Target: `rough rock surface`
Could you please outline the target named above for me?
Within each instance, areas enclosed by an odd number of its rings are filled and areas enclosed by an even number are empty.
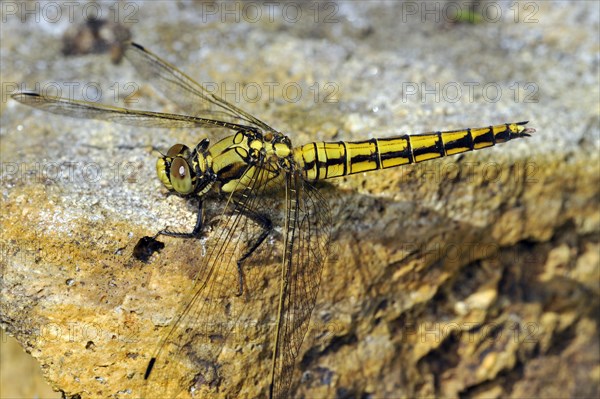
[[[228,99],[287,133],[297,145],[314,140],[343,140],[527,120],[538,130],[534,137],[459,157],[339,179],[322,188],[334,214],[334,255],[325,268],[310,330],[297,359],[292,391],[296,397],[598,397],[600,375],[598,338],[599,278],[599,155],[598,8],[593,2],[568,2],[490,3],[485,19],[477,24],[451,22],[447,3],[437,1],[433,13],[419,2],[382,2],[306,3],[297,22],[291,14],[299,3],[276,3],[272,20],[264,7],[260,18],[241,3],[198,3],[195,8],[174,2],[130,3],[119,16],[131,30],[134,39],[175,64],[201,82],[228,82]],[[165,238],[166,248],[145,264],[130,257],[137,240],[169,225],[185,226],[194,222],[193,205],[166,195],[154,175],[152,146],[164,151],[177,141],[194,145],[202,136],[218,137],[221,132],[140,129],[53,116],[26,108],[6,98],[16,82],[41,83],[43,89],[74,87],[78,97],[93,97],[96,83],[101,84],[104,102],[120,105],[134,87],[132,107],[177,112],[176,108],[139,79],[127,61],[115,67],[108,56],[62,57],[60,37],[70,23],[66,13],[57,23],[11,15],[2,24],[2,113],[0,154],[2,161],[0,324],[39,362],[49,383],[67,396],[139,398],[144,367],[180,305],[201,262],[204,242]],[[269,310],[277,295],[277,270],[270,253],[279,238],[275,233],[251,261],[251,268],[264,283],[262,296],[247,305],[254,319],[235,327],[217,362],[227,364],[226,377],[207,387],[223,396],[257,397],[266,393],[270,359]],[[184,374],[189,364],[175,358]]]

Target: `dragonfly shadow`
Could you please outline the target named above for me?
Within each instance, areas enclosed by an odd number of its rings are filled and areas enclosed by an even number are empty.
[[[324,271],[317,305],[313,314],[313,326],[306,339],[307,349],[301,357],[299,369],[303,376],[302,381],[291,390],[299,397],[306,390],[331,383],[332,379],[323,376],[335,375],[336,366],[325,360],[339,351],[357,358],[349,361],[361,364],[368,360],[356,352],[357,343],[374,334],[383,325],[399,334],[405,332],[406,325],[398,327],[407,318],[413,323],[420,323],[418,310],[435,297],[437,291],[452,283],[468,266],[495,257],[502,246],[491,237],[490,226],[480,226],[468,220],[462,220],[440,212],[418,200],[397,200],[350,190],[336,190],[324,186],[323,192],[331,206],[334,223],[333,231],[332,260]],[[348,388],[348,392],[367,394],[366,385],[370,379],[365,375],[353,379],[355,386]],[[410,358],[411,352],[398,346],[396,356]],[[466,290],[465,297],[478,289],[475,285]],[[323,362],[328,363],[330,367],[323,368]],[[338,366],[344,370],[346,364]]]

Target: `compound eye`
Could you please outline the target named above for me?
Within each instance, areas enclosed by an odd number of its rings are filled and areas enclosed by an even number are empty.
[[[173,158],[177,157],[181,157],[185,158],[189,157],[190,151],[188,147],[182,144],[175,144],[169,149],[167,153],[167,157]]]
[[[172,162],[170,169],[170,182],[172,186],[175,191],[181,194],[188,194],[192,192],[194,188],[192,182],[192,178],[189,165],[184,159],[180,157],[175,157]]]

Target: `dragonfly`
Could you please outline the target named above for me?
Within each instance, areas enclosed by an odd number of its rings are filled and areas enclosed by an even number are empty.
[[[108,121],[137,126],[196,129],[201,128],[222,128],[231,133],[212,145],[207,137],[192,147],[177,143],[157,159],[156,170],[159,179],[168,192],[198,201],[196,224],[191,232],[161,230],[158,235],[198,239],[207,228],[202,213],[212,194],[217,193],[220,211],[214,218],[220,220],[212,234],[213,244],[203,256],[197,256],[200,266],[188,294],[143,372],[144,397],[163,397],[198,396],[207,385],[212,389],[222,381],[217,376],[221,371],[217,359],[236,322],[241,323],[248,300],[260,296],[259,284],[251,283],[250,259],[274,231],[275,218],[272,197],[278,198],[282,215],[279,219],[281,234],[275,245],[281,250],[273,251],[278,269],[275,283],[278,291],[271,355],[269,384],[263,388],[269,398],[286,398],[290,393],[294,366],[307,332],[319,289],[322,272],[330,257],[332,218],[330,209],[316,183],[322,180],[415,163],[490,147],[518,138],[530,136],[534,131],[525,121],[470,128],[353,141],[317,142],[294,146],[288,136],[208,90],[174,66],[138,44],[129,41],[125,49],[125,56],[143,78],[149,81],[182,110],[183,114],[136,110],[46,95],[31,91],[16,92],[11,97],[21,103],[60,115]],[[192,375],[182,373],[175,360],[180,357],[189,357],[199,372]]]

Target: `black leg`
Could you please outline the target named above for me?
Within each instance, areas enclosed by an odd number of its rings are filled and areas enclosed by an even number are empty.
[[[238,291],[237,296],[241,296],[243,292],[244,279],[243,274],[242,263],[256,251],[272,230],[272,221],[266,216],[240,206],[239,211],[245,216],[257,223],[263,229],[259,236],[256,240],[237,261],[238,277]]]
[[[156,234],[154,238],[156,238],[161,235],[173,237],[184,238],[198,238],[200,234],[202,229],[203,213],[203,203],[201,199],[199,199],[197,215],[197,219],[193,231],[186,233],[170,231],[169,232],[168,227],[160,231]]]
[[[245,260],[250,257],[263,242],[265,240],[272,230],[272,221],[265,215],[260,214],[239,204],[238,210],[242,215],[250,219],[259,225],[262,229],[262,231],[258,237],[237,261],[238,277],[238,289],[237,296],[241,296],[243,293],[244,278],[242,265]],[[202,230],[203,214],[203,204],[202,200],[199,200],[196,224],[192,232],[186,233],[171,231],[167,228],[160,231],[152,238],[155,239],[159,236],[162,235],[180,238],[198,238]]]

